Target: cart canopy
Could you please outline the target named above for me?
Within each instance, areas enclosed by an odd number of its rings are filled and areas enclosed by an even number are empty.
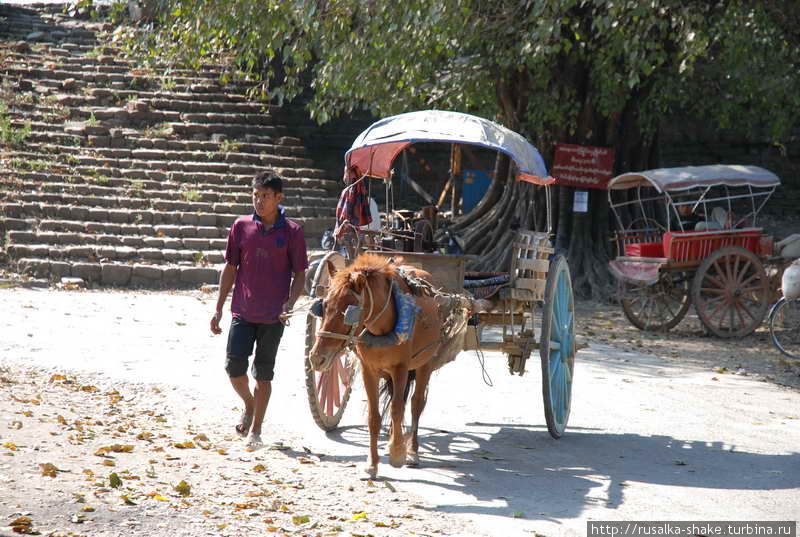
[[[542,184],[551,184],[554,180],[548,176],[544,162],[538,151],[522,136],[494,122],[476,116],[450,111],[430,110],[401,114],[377,121],[360,134],[345,155],[346,168],[349,178],[357,178],[365,175],[378,178],[386,178],[390,176],[393,161],[402,150],[413,143],[424,142],[445,142],[474,145],[506,153],[515,163],[518,170],[517,179]]]
[[[608,183],[608,190],[622,190],[642,186],[653,186],[660,192],[682,191],[698,187],[707,187],[724,185],[729,186],[747,186],[765,188],[777,187],[780,183],[780,179],[770,171],[756,166],[734,165],[707,165],[703,166],[694,166],[656,169],[636,172],[629,172],[613,178]]]

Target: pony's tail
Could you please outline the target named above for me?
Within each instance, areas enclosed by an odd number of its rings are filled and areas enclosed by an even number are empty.
[[[389,418],[390,414],[389,409],[393,395],[393,383],[391,377],[383,380],[382,381],[379,391],[379,398],[381,402],[381,418],[382,426],[386,426],[389,422]],[[409,370],[403,398],[406,403],[416,378],[416,370]]]

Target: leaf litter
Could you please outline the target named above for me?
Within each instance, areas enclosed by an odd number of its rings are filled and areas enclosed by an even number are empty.
[[[0,415],[19,410],[18,398],[39,409],[32,416],[19,415],[20,428],[8,428],[0,439],[0,453],[19,458],[10,477],[17,502],[25,501],[41,523],[41,529],[23,520],[10,529],[15,533],[35,535],[44,530],[53,535],[78,535],[73,528],[80,524],[80,534],[93,534],[98,528],[123,527],[130,537],[161,534],[175,524],[198,530],[187,535],[262,533],[292,533],[291,528],[323,535],[355,534],[394,535],[399,531],[410,533],[448,533],[462,524],[435,515],[426,520],[411,515],[412,501],[388,481],[364,483],[359,468],[312,452],[303,446],[277,440],[262,452],[246,453],[242,440],[218,433],[220,425],[188,426],[189,415],[172,409],[161,389],[111,385],[103,379],[51,373],[16,365],[12,367],[0,366],[0,377],[15,380],[0,383]],[[76,460],[86,467],[74,471]],[[354,529],[368,523],[370,531]],[[252,515],[270,513],[266,519]],[[51,487],[58,480],[58,492]]]

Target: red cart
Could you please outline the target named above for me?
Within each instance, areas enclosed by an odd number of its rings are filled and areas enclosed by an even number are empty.
[[[620,227],[614,238],[618,255],[609,265],[620,284],[620,300],[625,315],[632,324],[642,330],[668,330],[678,325],[693,304],[699,318],[708,331],[719,337],[740,337],[752,333],[762,322],[778,284],[781,270],[769,270],[779,259],[773,257],[773,239],[757,226],[757,216],[780,182],[777,176],[764,168],[728,164],[659,169],[628,173],[612,178],[608,187],[610,204]]]

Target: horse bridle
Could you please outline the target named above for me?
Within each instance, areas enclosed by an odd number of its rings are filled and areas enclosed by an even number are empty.
[[[317,337],[324,337],[346,341],[346,345],[353,345],[357,343],[368,329],[370,325],[369,319],[372,318],[372,314],[374,309],[374,295],[367,281],[365,286],[368,296],[369,294],[370,309],[366,317],[363,321],[359,320],[352,323],[350,331],[346,334],[321,330],[317,332]],[[395,284],[392,280],[386,301],[378,314],[374,317],[373,322],[380,318],[384,313],[388,307],[392,299],[392,295]],[[358,304],[357,309],[363,313],[364,299],[364,293],[358,293],[352,289],[347,290],[356,297]],[[363,325],[363,330],[357,335],[355,335],[356,331],[360,325]],[[346,312],[336,312],[337,314],[346,315]],[[321,318],[324,318],[324,312]]]

